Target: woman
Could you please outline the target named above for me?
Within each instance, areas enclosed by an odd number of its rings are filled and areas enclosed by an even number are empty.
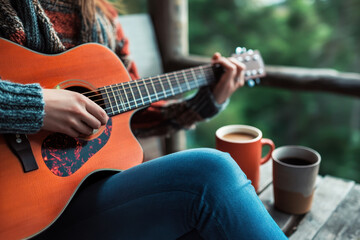
[[[162,157],[139,165],[128,170],[88,181],[76,194],[62,215],[47,229],[35,237],[39,239],[176,239],[186,236],[192,239],[285,239],[284,235],[265,209],[245,175],[228,154],[209,149],[199,149],[186,151]],[[115,22],[116,12],[109,3],[103,0],[0,0],[0,36],[39,52],[51,54],[62,52],[80,44],[88,42],[97,42],[105,45],[114,51],[122,60],[133,79],[139,78],[135,64],[128,59],[128,41],[123,35],[120,26]],[[107,122],[108,117],[103,109],[83,95],[65,90],[43,89],[37,84],[20,85],[3,79],[0,83],[0,133],[21,133],[30,134],[43,130],[64,133],[72,137],[87,135]],[[214,116],[224,105],[231,94],[244,84],[244,66],[232,58],[225,58],[216,52],[213,57],[213,63],[219,63],[226,70],[213,88],[203,88],[192,98],[173,104],[157,104],[139,112],[133,118],[135,135],[163,134],[189,127],[197,121]],[[145,119],[152,119],[145,125],[140,123]]]

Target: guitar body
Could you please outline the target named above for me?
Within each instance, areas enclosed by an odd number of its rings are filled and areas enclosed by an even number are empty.
[[[81,183],[86,177],[97,171],[108,169],[115,169],[120,170],[129,168],[142,162],[143,155],[141,147],[130,130],[129,123],[133,112],[129,111],[111,118],[108,124],[88,139],[73,139],[69,137],[62,138],[59,134],[42,131],[37,134],[28,136],[38,169],[25,173],[19,160],[8,147],[3,136],[0,134],[0,182],[1,186],[0,205],[0,239],[17,239],[26,238],[40,232],[56,220],[66,206]],[[86,44],[57,55],[47,55],[34,52],[0,38],[0,73],[1,79],[21,83],[40,83],[43,88],[69,88],[78,87],[89,90],[93,90],[112,84],[130,81],[130,77],[118,57],[105,47],[97,44]],[[67,143],[64,147],[56,148],[65,138]],[[51,158],[53,163],[49,163]],[[76,163],[77,167],[73,167]]]

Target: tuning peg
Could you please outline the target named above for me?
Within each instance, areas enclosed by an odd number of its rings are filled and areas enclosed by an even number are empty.
[[[247,86],[252,88],[253,87],[256,85],[255,81],[252,79],[250,79],[246,81]]]
[[[243,52],[242,47],[238,47],[235,49],[235,53],[238,54],[242,54]]]
[[[238,47],[235,49],[235,53],[238,54],[242,54],[248,51],[247,50],[245,47]]]

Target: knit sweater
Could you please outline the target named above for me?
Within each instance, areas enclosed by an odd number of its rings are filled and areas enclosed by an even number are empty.
[[[49,54],[62,52],[83,43],[94,42],[103,44],[115,52],[123,62],[133,80],[139,78],[135,63],[130,62],[128,40],[124,35],[120,25],[116,20],[118,14],[110,5],[106,6],[113,17],[109,18],[98,8],[96,13],[95,22],[89,29],[82,21],[80,7],[72,0],[0,0],[0,36],[36,51]],[[149,107],[137,112],[132,118],[131,126],[135,135],[140,136],[146,136],[168,134],[183,128],[189,128],[199,121],[210,118],[219,112],[225,105],[217,105],[208,87],[204,87],[193,97],[189,99],[154,103]],[[8,82],[12,79],[0,79],[0,133],[35,133],[41,129],[43,123],[44,109],[44,103],[41,88],[38,84],[25,85]],[[0,54],[0,57],[7,57]]]
[[[0,133],[12,133],[15,129],[17,133],[36,133],[41,127],[44,114],[44,103],[42,97],[41,88],[38,84],[20,85],[5,81],[0,81]]]

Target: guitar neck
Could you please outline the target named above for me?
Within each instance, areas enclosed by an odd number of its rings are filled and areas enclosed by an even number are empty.
[[[222,69],[220,69],[211,65],[205,65],[169,73],[157,76],[106,86],[99,89],[105,103],[105,110],[110,117],[124,112],[150,105],[151,103],[166,99],[191,90],[208,85],[216,81],[216,77]]]
[[[201,66],[173,72],[153,77],[145,78],[133,81],[125,82],[107,86],[99,89],[101,95],[104,102],[104,108],[108,115],[112,116],[135,109],[150,105],[151,103],[166,99],[191,90],[214,83],[225,70],[218,64],[212,65],[208,64],[208,65]],[[248,50],[248,51],[235,54],[232,56],[235,58],[246,66],[245,76],[245,80],[248,80],[265,76],[265,67],[259,51]]]

